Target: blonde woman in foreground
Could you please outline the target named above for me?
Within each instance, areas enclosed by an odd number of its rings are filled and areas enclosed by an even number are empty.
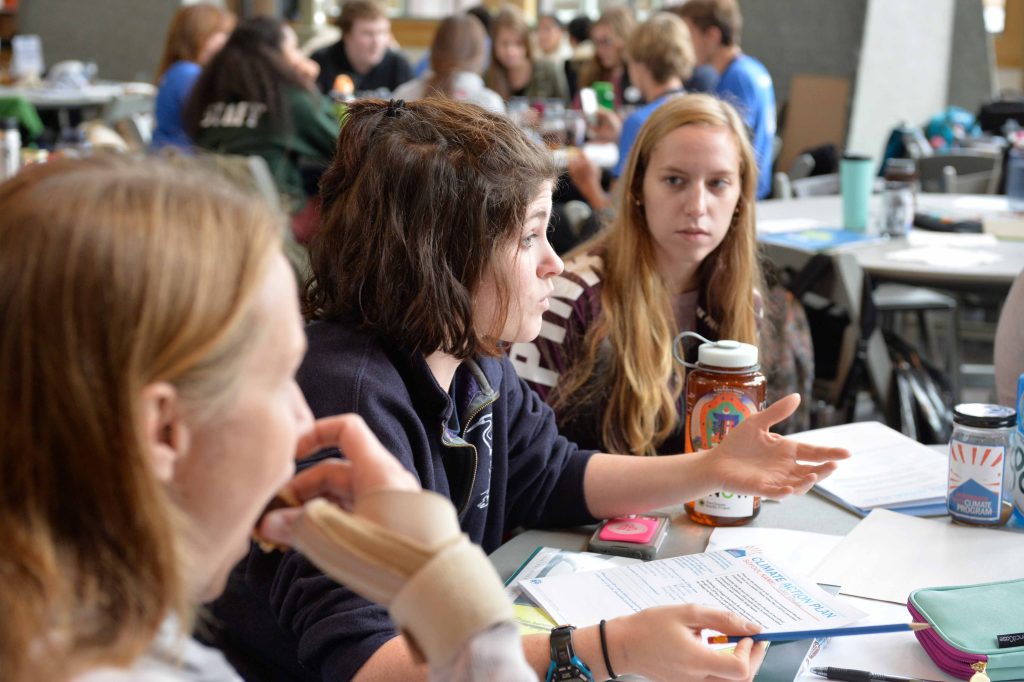
[[[438,495],[420,492],[418,483],[381,445],[358,416],[344,415],[315,423],[293,377],[306,348],[292,272],[280,252],[279,214],[196,170],[185,173],[156,163],[91,159],[30,167],[0,188],[0,307],[13,326],[0,338],[0,410],[0,541],[5,549],[0,556],[0,669],[5,682],[74,680],[88,682],[240,679],[220,654],[189,639],[194,606],[220,595],[230,570],[248,549],[250,533],[266,504],[280,488],[295,503],[322,496],[354,511],[349,515],[323,499],[268,514],[260,529],[265,538],[307,549],[332,575],[393,608],[397,622],[417,640],[435,675],[443,679],[478,679],[481,666],[510,680],[531,679],[501,586],[485,557],[461,535],[451,505]],[[325,447],[338,447],[348,458],[309,468],[294,478],[295,459]],[[474,607],[451,595],[451,586],[433,576],[451,574]],[[443,608],[430,604],[439,594]]]

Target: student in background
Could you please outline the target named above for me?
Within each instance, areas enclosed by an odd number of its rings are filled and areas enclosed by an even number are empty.
[[[762,318],[764,284],[758,263],[754,209],[757,172],[743,122],[731,106],[709,95],[685,95],[669,99],[653,112],[637,138],[620,179],[621,206],[608,229],[567,255],[566,271],[554,282],[555,295],[538,338],[513,345],[509,355],[519,375],[554,408],[560,431],[584,447],[642,455],[673,453],[684,450],[682,389],[686,370],[672,358],[673,339],[680,331],[695,331],[710,339],[732,339],[761,345],[761,365],[768,379],[769,404],[792,391],[810,388],[783,380],[778,360],[788,349],[764,345],[777,330]]]
[[[392,91],[413,77],[412,68],[404,56],[391,49],[392,39],[391,26],[383,7],[375,0],[346,0],[336,22],[343,36],[338,42],[313,53],[312,58],[319,66],[320,71],[315,83],[322,93],[329,93],[332,89],[337,76],[344,74],[352,79],[355,91],[371,91],[383,88]]]
[[[420,493],[417,481],[386,452],[358,416],[344,415],[315,423],[293,377],[305,347],[294,277],[280,251],[280,215],[203,171],[107,157],[32,166],[0,187],[0,306],[18,315],[19,327],[0,338],[0,363],[6,387],[0,395],[0,511],[2,515],[0,666],[5,682],[65,681],[84,682],[241,681],[221,654],[189,639],[194,606],[219,595],[232,567],[248,549],[250,532],[268,501],[283,486],[300,501],[319,495],[356,504],[374,497],[400,507],[448,513],[449,538],[459,533],[448,502]],[[424,554],[458,572],[471,563],[479,575],[491,569],[492,592],[478,594],[475,605],[453,600],[448,618],[468,624],[460,635],[421,609],[409,626],[434,628],[455,660],[430,660],[438,679],[474,680],[480,664],[495,666],[501,680],[536,679],[525,666],[515,624],[503,619],[487,630],[472,629],[472,610],[504,593],[485,556]],[[260,530],[270,541],[291,542],[304,511],[289,509],[267,513]],[[353,511],[355,520],[374,518],[378,526],[422,547],[430,543],[409,519]],[[336,445],[348,458],[293,475],[295,456]],[[337,551],[340,563],[359,560],[348,550]]]
[[[526,97],[532,99],[556,98],[565,101],[569,94],[562,69],[551,61],[534,59],[530,42],[530,30],[518,8],[506,5],[493,19],[491,29],[492,52],[490,64],[485,75],[485,84],[500,95],[506,101],[513,97]]]
[[[562,69],[565,61],[571,56],[572,52],[567,37],[565,27],[555,14],[544,14],[539,17],[535,33],[537,52],[536,58],[554,62],[558,68]]]
[[[151,146],[154,151],[167,146],[190,148],[193,143],[185,131],[182,116],[183,107],[202,69],[223,46],[235,23],[234,15],[213,4],[200,3],[180,8],[176,13],[169,28],[163,52],[155,79],[158,89],[155,105],[155,125]]]
[[[630,85],[629,73],[626,68],[625,48],[631,34],[636,25],[635,17],[631,8],[626,6],[616,6],[605,10],[591,28],[590,39],[594,47],[594,57],[580,66],[578,74],[577,88],[589,87],[596,81],[611,82],[614,89],[616,110],[622,106],[625,91]]]
[[[776,130],[776,106],[774,88],[770,74],[761,62],[743,53],[740,44],[742,17],[737,0],[689,0],[675,11],[685,20],[691,31],[698,62],[710,65],[720,74],[714,93],[736,106],[749,129],[759,171],[757,199],[766,198],[771,192],[773,142]]]
[[[327,107],[327,103],[313,85],[318,66],[298,52],[296,34],[283,20],[269,17],[257,17],[240,22],[224,47],[204,71],[194,88],[185,110],[186,129],[200,147],[216,153],[261,156],[266,160],[279,191],[288,199],[288,212],[297,213],[316,192],[316,180],[333,155],[338,123]]]
[[[626,47],[630,80],[639,90],[646,104],[635,111],[622,123],[616,113],[602,108],[598,110],[597,138],[618,140],[619,161],[610,173],[615,178],[620,177],[640,129],[653,112],[670,98],[684,92],[683,84],[692,72],[695,60],[688,30],[678,17],[665,13],[658,13],[640,25],[632,32]],[[601,187],[601,172],[598,166],[579,153],[570,160],[569,170],[570,178],[593,209],[599,212],[611,208],[612,199]]]
[[[805,490],[832,470],[844,451],[801,445],[767,433],[768,426],[789,414],[799,401],[794,395],[741,422],[712,453],[655,458],[624,457],[580,450],[558,433],[551,410],[517,376],[504,350],[507,343],[531,341],[539,331],[561,263],[546,240],[555,170],[550,155],[505,117],[441,98],[408,103],[365,100],[352,103],[338,142],[339,155],[323,178],[324,224],[310,251],[314,275],[306,291],[305,311],[316,321],[307,328],[309,353],[297,376],[315,414],[359,413],[424,487],[448,496],[457,506],[463,531],[490,553],[513,527],[572,526],[691,499],[706,490],[730,489],[771,495]],[[237,568],[230,590],[213,609],[227,636],[252,659],[252,668],[333,680],[352,679],[405,680],[422,678],[407,642],[381,610],[323,576],[300,556],[253,554]],[[747,641],[731,654],[712,653],[698,637],[701,626],[750,634],[754,628],[734,615],[690,605],[645,611],[607,623],[607,653],[616,672],[641,675],[652,680],[699,680],[711,675],[745,680],[762,653]],[[573,634],[575,650],[599,680],[607,677],[597,627],[584,627]],[[524,637],[526,657],[537,672],[546,670],[550,661],[548,636]]]
[[[590,37],[592,22],[588,16],[581,14],[570,21],[567,27],[567,32],[571,54],[565,63],[565,71],[571,99],[575,100],[578,94],[578,78],[579,70],[594,57],[594,47]]]
[[[398,99],[413,101],[426,97],[441,97],[476,104],[497,113],[505,113],[505,105],[501,95],[486,87],[480,74],[485,57],[485,33],[482,23],[474,16],[467,14],[449,17],[442,21],[435,34],[430,51],[431,70],[419,77],[400,86],[393,95]]]

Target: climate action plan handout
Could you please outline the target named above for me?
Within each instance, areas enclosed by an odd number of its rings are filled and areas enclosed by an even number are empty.
[[[586,573],[522,580],[519,586],[558,622],[583,626],[596,624],[601,620],[627,615],[654,606],[685,603],[696,603],[734,612],[763,626],[767,630],[797,630],[844,626],[862,617],[864,613],[828,594],[809,578],[781,566],[755,548],[740,548],[684,556]]]

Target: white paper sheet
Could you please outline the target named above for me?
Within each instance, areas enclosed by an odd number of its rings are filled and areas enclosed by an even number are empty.
[[[964,248],[998,246],[998,240],[994,235],[986,234],[938,232],[923,230],[913,230],[907,235],[908,243],[912,246],[944,246]]]
[[[935,520],[923,519],[876,508],[853,529],[810,575],[818,582],[840,585],[842,594],[905,604],[910,593],[917,588],[979,583],[1020,578],[1022,574],[1021,559],[1024,555],[1024,534],[1006,530],[996,530],[957,525],[947,519]]]
[[[547,634],[559,624],[550,619],[546,613],[527,596],[523,594],[519,586],[519,580],[554,575],[568,575],[612,567],[640,563],[640,559],[547,547],[539,547],[508,581],[505,588],[506,593],[512,602],[517,624],[522,635]]]
[[[784,219],[758,220],[756,227],[758,233],[778,233],[810,229],[824,226],[826,224],[818,220],[803,218]]]
[[[788,569],[757,550],[735,549],[724,551],[689,555],[589,573],[522,580],[520,587],[557,621],[583,626],[596,624],[601,620],[627,615],[655,606],[685,603],[697,603],[734,612],[761,625],[767,630],[799,630],[819,627],[826,623],[831,627],[845,625],[861,617],[863,613],[844,604],[799,573]]]
[[[921,647],[913,633],[900,632],[858,637],[830,638],[821,649],[812,652],[800,673],[796,678],[796,682],[823,682],[821,678],[808,671],[810,667],[838,667],[863,670],[879,674],[903,676],[915,679],[956,682],[957,678],[946,675],[934,664]],[[839,599],[869,614],[859,625],[905,622],[909,621],[909,614],[905,606],[890,603],[844,596]]]
[[[709,539],[706,551],[710,552],[739,547],[753,546],[761,550],[766,555],[777,558],[788,566],[805,574],[809,574],[842,540],[842,536],[776,528],[762,528],[761,527],[721,527],[714,530]]]
[[[971,195],[959,197],[953,201],[953,205],[955,209],[969,211],[1003,211],[1007,210],[1007,199],[1003,196],[994,196]]]
[[[918,262],[930,265],[943,267],[967,269],[997,262],[1002,258],[997,254],[984,251],[974,251],[966,249],[947,246],[922,246],[886,253],[886,258],[903,262]]]
[[[828,494],[861,508],[891,507],[912,503],[944,500],[947,490],[948,463],[947,457],[878,422],[859,422],[794,434],[791,438],[798,441],[821,445],[844,447],[851,451],[852,457],[839,463],[836,472],[815,486]]]

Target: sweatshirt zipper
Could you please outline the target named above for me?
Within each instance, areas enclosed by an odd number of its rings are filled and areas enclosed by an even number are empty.
[[[479,466],[479,456],[477,448],[473,444],[464,441],[464,444],[453,444],[448,447],[468,447],[472,449],[474,458],[473,469],[471,479],[464,499],[458,508],[458,516],[460,517],[466,512],[471,501]],[[490,400],[481,404],[471,413],[462,430],[460,437],[464,440],[467,432],[473,421],[480,413],[484,409],[495,402],[497,398],[497,393],[495,392]],[[446,428],[442,423],[442,442],[446,433]]]

